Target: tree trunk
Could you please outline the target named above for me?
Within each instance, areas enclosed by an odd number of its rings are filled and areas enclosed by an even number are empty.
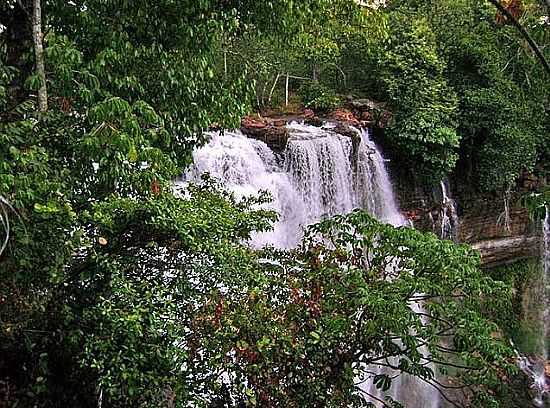
[[[529,44],[531,48],[543,66],[549,76],[550,74],[550,66],[548,62],[545,58],[539,47],[522,25],[518,21],[509,11],[508,9],[501,4],[499,0],[489,0],[489,2],[493,4],[517,29]]]
[[[268,103],[271,104],[273,94],[280,77],[280,75],[281,74],[277,73],[276,78],[270,91],[268,99]]]
[[[43,40],[41,16],[41,0],[33,0],[32,27],[32,32],[35,51],[35,55],[36,71],[40,81],[40,87],[38,91],[38,104],[40,113],[48,110],[47,92],[45,70],[44,63]]]
[[[287,72],[286,76],[285,89],[285,106],[288,106],[289,102],[289,75]]]
[[[266,80],[263,85],[261,95],[261,105],[264,106],[265,106],[265,97],[266,91],[268,84],[268,80]]]

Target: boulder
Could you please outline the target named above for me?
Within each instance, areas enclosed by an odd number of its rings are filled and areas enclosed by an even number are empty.
[[[265,128],[268,124],[267,120],[263,118],[260,117],[256,118],[249,116],[242,118],[241,125],[242,127],[248,129],[260,129]]]
[[[356,139],[360,138],[360,136],[357,131],[357,130],[351,127],[350,125],[342,123],[336,123],[336,126],[332,129],[331,130],[341,135],[349,137],[355,140]]]
[[[304,122],[309,125],[319,127],[323,126],[324,122],[323,120],[316,116],[311,117],[305,118]]]
[[[385,103],[379,102],[374,101],[369,99],[348,99],[348,105],[354,109],[356,109],[362,111],[371,111],[377,109],[384,109],[385,107]]]
[[[262,141],[272,148],[280,150],[285,149],[288,137],[288,131],[286,127],[286,120],[282,119],[273,121],[261,120],[246,118],[242,122],[241,132],[247,136]]]
[[[363,121],[372,121],[374,120],[374,116],[372,112],[368,111],[363,111],[362,113],[361,111],[360,119]]]
[[[355,117],[376,127],[385,128],[391,118],[392,114],[387,108],[387,104],[383,102],[379,102],[368,99],[353,99],[350,95],[347,98],[346,106],[352,113]]]
[[[347,122],[354,125],[359,125],[359,121],[351,111],[343,108],[338,108],[331,114],[331,118],[338,121],[343,122]]]
[[[313,110],[309,109],[305,109],[302,114],[301,116],[305,119],[310,119],[315,117],[315,114]]]
[[[287,122],[287,120],[285,119],[275,119],[271,121],[271,124],[276,127],[282,127],[286,126]]]

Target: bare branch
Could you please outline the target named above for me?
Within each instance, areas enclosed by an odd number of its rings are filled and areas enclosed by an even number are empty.
[[[544,56],[542,52],[536,43],[522,25],[518,21],[509,11],[508,9],[501,4],[499,0],[489,0],[502,14],[506,16],[509,21],[514,25],[529,44],[531,48],[543,66],[549,76],[550,74],[550,65]]]

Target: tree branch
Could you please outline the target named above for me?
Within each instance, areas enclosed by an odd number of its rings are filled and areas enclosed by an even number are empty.
[[[525,29],[517,20],[508,10],[508,9],[501,4],[499,0],[487,0],[491,3],[514,25],[529,44],[531,48],[543,66],[546,72],[550,75],[550,65],[542,53],[542,52],[536,43]]]

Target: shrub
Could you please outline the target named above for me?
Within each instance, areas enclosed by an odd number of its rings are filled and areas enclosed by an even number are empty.
[[[336,95],[335,91],[320,83],[316,82],[312,82],[303,86],[300,91],[303,99],[304,106],[321,112],[327,112],[335,109],[340,104],[340,98]]]

